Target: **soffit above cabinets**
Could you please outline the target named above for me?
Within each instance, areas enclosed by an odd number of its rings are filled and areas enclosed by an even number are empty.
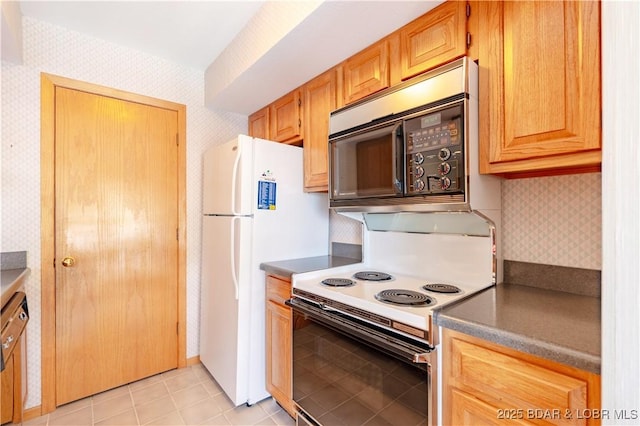
[[[97,2],[67,1],[23,1],[19,2],[22,15],[148,53],[204,71],[205,103],[208,108],[249,114],[312,78],[442,3],[444,0],[414,1],[301,0],[281,1],[204,1],[119,1]],[[2,4],[3,22],[15,18]],[[14,43],[20,50],[22,43]],[[21,27],[15,35],[21,35]]]
[[[299,86],[430,10],[444,1],[375,1],[267,2],[205,72],[205,106],[246,114],[252,113]]]

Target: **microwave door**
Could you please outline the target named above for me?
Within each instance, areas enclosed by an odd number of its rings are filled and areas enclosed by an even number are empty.
[[[403,144],[401,126],[401,122],[397,122],[374,130],[367,130],[331,142],[331,193],[332,199],[341,200],[382,197],[391,197],[402,196],[403,192],[402,178],[404,173],[402,166],[402,148]]]

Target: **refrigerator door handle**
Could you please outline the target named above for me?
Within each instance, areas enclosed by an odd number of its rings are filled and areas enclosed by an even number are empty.
[[[236,269],[235,246],[235,226],[236,220],[241,219],[236,216],[231,219],[230,246],[230,250],[231,272],[232,281],[235,288],[235,299],[238,300],[239,298],[239,291],[238,278]]]
[[[231,193],[231,211],[233,215],[239,215],[236,209],[236,189],[238,173],[239,165],[241,158],[242,153],[241,150],[241,145],[239,142],[236,147],[237,149],[232,172]]]

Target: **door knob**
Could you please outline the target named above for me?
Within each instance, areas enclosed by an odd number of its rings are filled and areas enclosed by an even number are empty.
[[[62,265],[65,267],[70,267],[74,266],[75,262],[75,259],[72,257],[65,257],[62,261]]]

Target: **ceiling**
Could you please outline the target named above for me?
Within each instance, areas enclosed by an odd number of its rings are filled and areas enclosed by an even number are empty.
[[[399,0],[377,1],[340,0],[244,1],[159,1],[38,1],[22,0],[20,4],[22,15],[40,20],[161,57],[205,72],[205,106],[246,114],[253,112],[431,9],[443,1],[405,1]],[[269,39],[271,44],[259,52],[252,52],[246,46],[264,44]],[[237,68],[238,57],[247,64]],[[287,13],[305,7],[304,13]],[[231,55],[224,50],[237,50]],[[292,15],[298,21],[292,22]]]
[[[258,10],[264,1],[54,1],[28,1],[20,1],[22,15],[31,17],[76,31],[153,54],[181,64],[204,70],[232,40]]]

